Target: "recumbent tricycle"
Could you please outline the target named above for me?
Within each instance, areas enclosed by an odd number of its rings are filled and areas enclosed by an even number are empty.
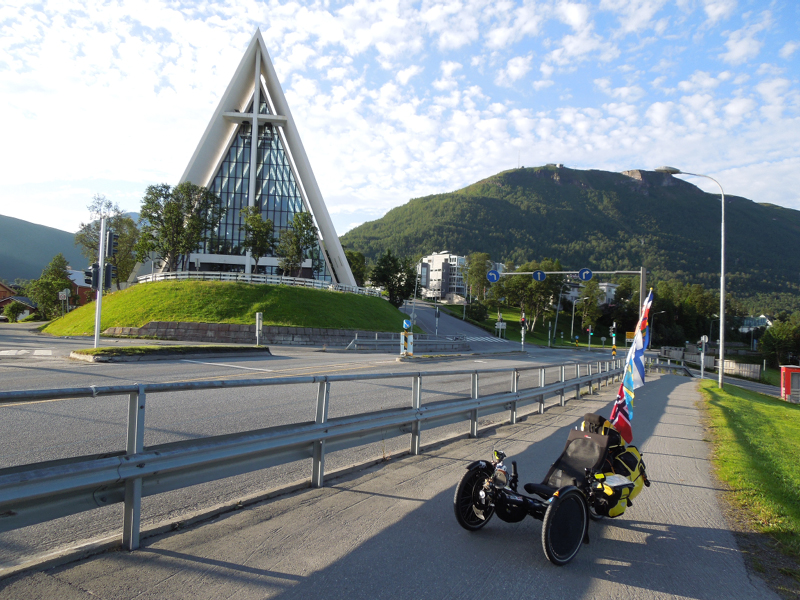
[[[564,451],[552,465],[542,483],[526,483],[523,488],[528,495],[517,492],[518,478],[516,461],[512,461],[511,474],[503,462],[507,455],[499,450],[494,450],[494,460],[472,462],[455,490],[454,511],[458,523],[467,530],[476,531],[485,526],[494,514],[506,522],[520,522],[528,515],[542,521],[542,543],[545,556],[556,565],[565,565],[577,555],[582,543],[589,543],[588,530],[589,521],[622,515],[644,486],[650,485],[640,451],[633,445],[627,446],[608,420],[597,414],[587,412],[580,427],[570,431]]]

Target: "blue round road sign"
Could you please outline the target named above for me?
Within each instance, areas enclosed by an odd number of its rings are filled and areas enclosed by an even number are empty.
[[[592,279],[593,274],[591,270],[587,268],[582,268],[578,273],[578,278],[582,281],[588,281]]]
[[[411,321],[409,320],[404,320],[403,323],[403,328],[406,329],[410,329],[411,327]]]
[[[500,276],[499,272],[496,270],[490,270],[487,274],[487,278],[490,283],[494,283],[498,281]]]
[[[545,280],[546,276],[545,272],[541,270],[537,270],[532,273],[532,278],[537,281],[540,282]]]

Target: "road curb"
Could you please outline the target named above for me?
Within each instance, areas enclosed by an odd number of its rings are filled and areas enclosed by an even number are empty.
[[[254,356],[272,356],[269,348],[265,347],[261,349],[249,351],[230,352],[166,353],[162,352],[142,355],[140,356],[100,356],[80,354],[76,352],[71,352],[69,358],[81,361],[93,363],[118,363],[185,359],[189,358],[193,359],[202,358],[226,358],[224,357],[237,358]]]

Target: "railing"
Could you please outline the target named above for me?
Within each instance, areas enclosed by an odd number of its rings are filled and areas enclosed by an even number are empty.
[[[157,273],[137,277],[137,282],[142,283],[159,281],[180,280],[221,281],[231,281],[258,284],[286,285],[344,292],[377,297],[381,297],[381,292],[377,289],[329,283],[312,279],[281,276],[227,272],[188,271]]]
[[[690,370],[685,365],[683,360],[676,360],[674,363],[672,359],[665,360],[658,357],[646,357],[645,366],[648,371],[660,371],[669,370],[687,376],[691,378],[694,377]]]
[[[348,350],[367,350],[390,349],[401,346],[402,334],[398,333],[390,333],[376,332],[365,335],[356,333],[354,338],[346,348]],[[461,350],[469,347],[466,341],[466,335],[459,334],[455,335],[446,335],[422,334],[415,333],[413,337],[414,344],[422,351],[432,348],[442,350]]]
[[[0,469],[0,533],[119,502],[124,502],[122,544],[128,551],[139,547],[141,503],[143,497],[312,457],[311,485],[319,487],[323,484],[326,452],[348,449],[403,434],[411,434],[410,454],[419,455],[422,430],[469,420],[471,437],[478,437],[478,417],[508,409],[510,423],[516,423],[518,408],[538,402],[538,413],[544,413],[544,398],[559,394],[561,407],[565,405],[567,392],[574,389],[576,399],[584,386],[590,390],[622,375],[622,360],[543,367],[374,374],[244,380],[221,380],[0,392],[0,404],[75,398],[128,395],[127,449],[96,456],[82,456]],[[313,421],[144,447],[145,410],[147,395],[167,392],[301,384],[316,384],[316,415]],[[329,419],[330,388],[332,383],[411,378],[411,406]],[[470,397],[422,404],[422,378],[460,376],[470,377]],[[510,376],[510,391],[479,397],[479,376],[507,372]],[[539,369],[538,386],[519,390],[520,372]],[[557,382],[546,385],[546,369],[559,369]],[[567,380],[568,370],[575,374]]]

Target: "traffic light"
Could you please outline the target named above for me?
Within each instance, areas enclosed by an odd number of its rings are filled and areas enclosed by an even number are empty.
[[[590,325],[587,329],[589,336],[591,336],[593,335],[592,328]]]
[[[97,263],[93,263],[90,268],[84,271],[84,280],[86,285],[91,285],[92,289],[98,289],[99,285],[99,266]]]
[[[118,240],[119,236],[115,234],[110,230],[106,232],[105,255],[107,257],[112,257],[116,255],[118,251]]]
[[[112,284],[112,279],[117,277],[117,270],[116,266],[109,263],[105,263],[104,282],[104,289],[110,289]]]

